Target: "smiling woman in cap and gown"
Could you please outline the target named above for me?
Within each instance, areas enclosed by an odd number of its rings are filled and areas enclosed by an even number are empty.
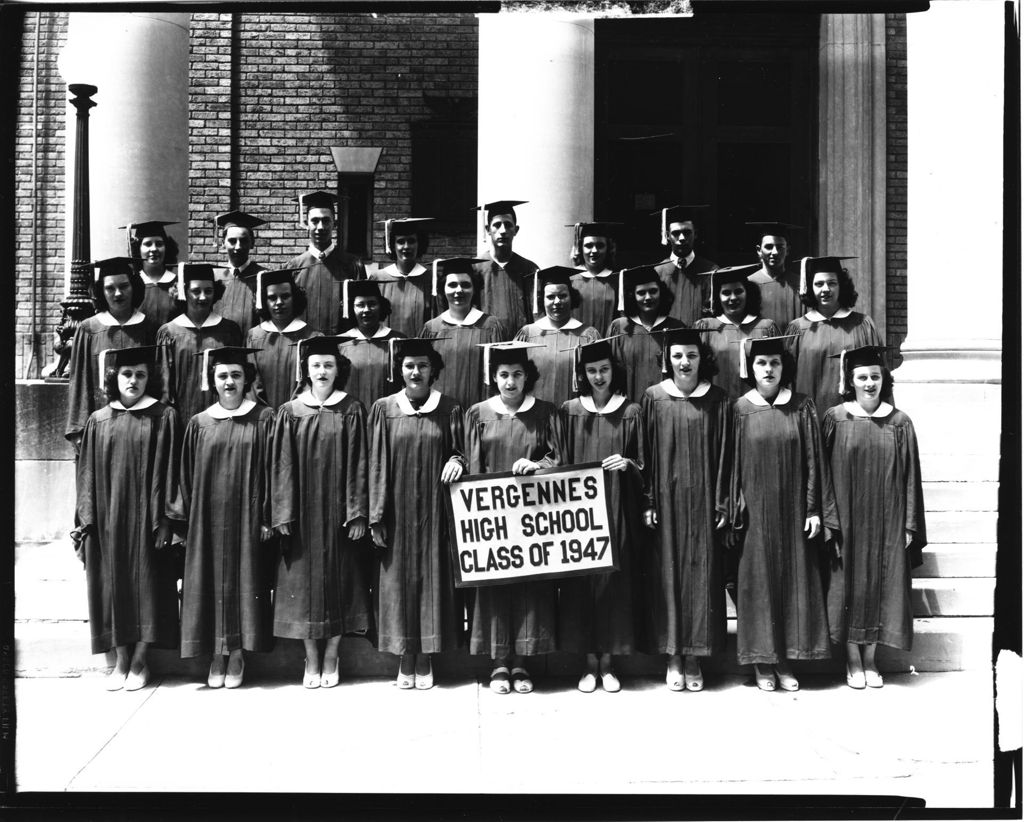
[[[136,690],[145,686],[150,676],[145,654],[149,645],[176,647],[178,628],[173,559],[167,545],[171,536],[168,512],[176,506],[178,454],[182,430],[173,409],[156,400],[161,391],[156,366],[156,347],[144,346],[108,351],[102,371],[109,404],[91,414],[86,424],[77,469],[77,519],[86,534],[83,557],[87,584],[92,654],[116,649],[116,664],[107,681],[107,690]]]
[[[573,311],[579,307],[580,294],[571,284],[571,278],[576,272],[568,267],[554,266],[537,272],[534,288],[535,311],[543,315],[540,319],[521,328],[513,338],[517,341],[529,342],[540,346],[530,355],[541,375],[532,391],[537,398],[559,405],[574,396],[574,349],[580,345],[596,341],[601,336],[598,331],[573,317]]]
[[[842,537],[840,562],[833,563],[828,596],[828,608],[832,642],[845,646],[848,684],[851,688],[881,687],[883,683],[874,659],[877,643],[910,652],[912,644],[911,569],[922,563],[921,551],[927,544],[920,464],[915,429],[909,417],[883,398],[891,393],[892,377],[884,363],[884,348],[866,346],[842,352],[840,365],[843,381],[839,387],[844,402],[827,410],[823,423],[824,451],[829,461]]]
[[[756,685],[763,690],[775,690],[776,678],[781,689],[794,692],[799,686],[788,661],[828,659],[831,653],[821,570],[826,558],[826,544],[833,542],[839,527],[827,464],[822,453],[818,419],[813,400],[791,389],[794,368],[785,337],[746,339],[748,383],[754,387],[733,404],[733,457],[730,475],[730,520],[733,542],[741,545],[737,581],[737,657],[740,664],[754,664]]]
[[[377,282],[382,296],[389,301],[391,308],[389,325],[405,337],[413,337],[436,313],[436,294],[432,286],[431,272],[419,262],[429,246],[429,234],[423,229],[433,218],[404,218],[383,220],[385,252],[392,261],[391,265],[368,272],[368,278]]]
[[[558,586],[558,649],[586,655],[586,664],[577,687],[584,692],[593,692],[599,682],[608,693],[621,690],[612,662],[612,655],[628,655],[637,650],[638,618],[646,598],[639,585],[634,552],[646,546],[647,536],[643,533],[639,514],[646,506],[642,473],[645,461],[643,420],[640,405],[629,403],[625,395],[626,376],[622,365],[614,358],[609,341],[603,340],[576,348],[578,397],[562,404],[559,413],[563,438],[561,453],[565,464],[600,462],[605,471],[611,534],[618,551],[619,568],[613,572],[562,579]]]
[[[653,266],[641,266],[620,272],[620,291],[625,316],[613,320],[607,330],[616,357],[625,369],[627,385],[626,397],[635,402],[640,402],[647,388],[663,380],[660,331],[687,326],[670,315],[674,295],[664,284]]]
[[[224,282],[224,291],[214,308],[222,316],[238,325],[244,339],[250,329],[258,323],[256,304],[256,274],[266,269],[250,257],[256,241],[255,229],[265,223],[262,219],[240,211],[232,211],[218,215],[214,220],[215,232],[227,257],[227,265],[218,270],[218,278]]]
[[[187,522],[186,550],[181,613],[181,654],[184,659],[210,653],[213,657],[207,681],[210,688],[241,686],[244,672],[243,651],[269,651],[273,645],[272,614],[263,553],[272,530],[269,460],[274,411],[245,397],[256,374],[247,348],[223,347],[202,352],[204,391],[212,384],[219,400],[191,418],[186,429],[181,459],[181,510],[174,516]]]
[[[129,256],[141,260],[139,271],[145,290],[140,310],[156,321],[159,327],[181,312],[181,305],[176,298],[176,270],[167,266],[169,239],[165,227],[178,224],[172,221],[151,220],[118,227],[127,230]]]
[[[483,284],[480,303],[481,310],[495,317],[509,330],[518,329],[532,321],[536,315],[532,308],[530,296],[533,276],[539,267],[533,262],[512,251],[514,240],[520,229],[515,210],[516,206],[525,205],[528,201],[500,200],[476,207],[481,211],[484,220],[483,233],[488,246],[490,259],[475,264],[475,270],[481,274]]]
[[[99,372],[98,354],[104,350],[154,345],[159,324],[138,309],[143,301],[145,288],[132,260],[125,257],[117,257],[93,263],[94,278],[92,289],[93,301],[98,313],[82,321],[73,337],[69,365],[68,415],[64,436],[75,445],[79,442],[86,422],[93,411],[107,404],[103,375]]]
[[[435,261],[437,291],[443,294],[448,306],[447,310],[424,325],[419,336],[434,339],[434,347],[447,364],[436,385],[438,390],[455,398],[464,410],[487,397],[486,381],[481,378],[483,362],[482,344],[509,340],[509,332],[497,318],[485,313],[478,307],[482,282],[481,276],[474,268],[475,258],[450,258]]]
[[[432,385],[445,364],[426,338],[392,339],[395,384],[404,386],[397,392],[374,403],[369,416],[369,520],[373,542],[377,546],[380,565],[377,596],[378,650],[400,656],[396,683],[400,689],[430,689],[434,683],[431,655],[457,648],[461,637],[461,600],[455,589],[448,543],[444,485],[458,479],[465,469],[462,410],[454,399],[437,391]]]
[[[305,290],[308,304],[305,319],[312,328],[325,334],[337,334],[341,326],[342,283],[346,280],[366,278],[365,268],[358,258],[341,249],[334,238],[337,196],[323,191],[315,191],[298,196],[300,224],[308,231],[310,243],[306,251],[290,260],[285,268],[300,269],[296,276],[296,284]]]
[[[573,244],[570,256],[572,264],[582,269],[571,277],[571,285],[581,294],[581,302],[576,314],[583,324],[604,332],[622,309],[618,296],[619,278],[614,270],[616,251],[614,232],[621,223],[594,222],[590,223],[577,223],[572,227],[574,231]]]
[[[643,399],[647,484],[650,500],[643,521],[658,534],[648,564],[651,651],[667,655],[666,683],[670,690],[701,691],[704,682],[699,660],[724,650],[726,633],[725,599],[723,595],[723,555],[718,532],[728,524],[728,480],[731,433],[729,397],[710,381],[715,373],[714,355],[702,339],[708,335],[694,329],[670,329],[659,334],[663,339],[662,366],[666,379],[647,389]]]
[[[178,268],[178,284],[176,290],[179,299],[185,303],[185,311],[160,327],[157,333],[157,343],[167,346],[169,358],[173,364],[171,394],[176,409],[183,426],[195,414],[209,406],[215,400],[212,392],[200,392],[201,360],[196,355],[206,349],[242,345],[242,335],[236,324],[222,317],[212,309],[214,304],[224,292],[224,285],[216,280],[213,267],[206,264],[191,264],[179,263]]]
[[[474,475],[507,472],[524,475],[562,464],[558,449],[563,439],[556,409],[551,403],[535,397],[532,391],[539,379],[538,368],[528,355],[545,349],[532,343],[510,342],[486,346],[485,364],[488,386],[494,392],[490,398],[471,407],[466,414],[466,443],[469,473]],[[471,623],[470,654],[488,654],[492,660],[490,687],[494,693],[507,694],[512,688],[520,694],[533,691],[533,683],[523,657],[549,653],[556,649],[556,584],[550,580],[527,580],[477,588]]]
[[[709,205],[679,205],[663,209],[651,216],[661,216],[660,235],[662,245],[672,248],[668,259],[658,263],[655,267],[664,284],[674,293],[671,316],[689,326],[702,316],[707,305],[709,284],[706,276],[718,266],[713,262],[695,253],[695,245],[698,234],[695,221],[706,215]]]
[[[347,281],[343,288],[346,323],[352,326],[340,335],[345,340],[341,351],[352,364],[346,390],[359,399],[368,410],[377,400],[392,393],[397,389],[393,374],[391,340],[406,337],[384,322],[390,318],[391,302],[382,296],[378,282],[371,280]]]
[[[247,333],[246,346],[259,351],[255,356],[256,378],[253,397],[258,396],[272,408],[277,409],[290,400],[301,377],[298,367],[296,343],[321,335],[301,318],[306,308],[306,297],[304,291],[296,285],[294,268],[259,272],[256,276],[258,290],[257,309],[262,322]]]
[[[840,376],[837,356],[842,350],[870,345],[881,346],[885,344],[870,316],[852,310],[858,298],[852,279],[840,262],[853,257],[805,257],[801,262],[800,287],[801,298],[807,310],[803,316],[793,321],[786,330],[786,335],[796,335],[789,348],[796,361],[795,388],[813,399],[820,420],[831,406],[842,402],[838,390]]]
[[[801,230],[801,226],[772,221],[752,221],[744,224],[756,230],[758,269],[748,275],[748,280],[757,286],[761,295],[761,317],[771,320],[780,331],[788,327],[789,323],[798,318],[804,310],[799,291],[799,271],[786,266],[789,249],[788,238],[792,233]]]
[[[366,533],[368,510],[366,412],[361,402],[344,391],[350,363],[338,351],[339,337],[315,337],[297,343],[303,391],[280,408],[275,421],[272,444],[272,520],[281,549],[274,600],[274,636],[303,640],[305,647],[304,687],[335,687],[340,679],[339,646],[343,633],[366,635],[371,626],[369,590],[357,544]],[[317,641],[326,641],[322,662]]]

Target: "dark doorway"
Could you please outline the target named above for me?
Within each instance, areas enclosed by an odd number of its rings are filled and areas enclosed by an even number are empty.
[[[816,204],[818,15],[746,14],[702,14],[692,18],[596,22],[595,218],[625,222],[619,245],[619,264],[632,265],[663,259],[668,253],[659,243],[660,221],[650,213],[673,204],[711,204],[705,224],[698,226],[698,252],[724,266],[752,261],[755,241],[744,221],[776,219],[807,227],[790,241],[795,254],[803,255],[814,246]]]

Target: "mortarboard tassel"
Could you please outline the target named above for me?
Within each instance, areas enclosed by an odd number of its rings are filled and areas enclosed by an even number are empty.
[[[432,288],[431,292],[432,296],[436,298],[438,295],[438,277],[439,259],[435,259],[432,264]]]
[[[746,357],[746,339],[741,339],[739,347],[739,377],[742,379],[747,379],[749,375],[747,370]]]
[[[800,268],[800,278],[798,286],[798,293],[801,297],[807,293],[806,274],[807,263],[810,258],[805,256],[801,259]]]
[[[846,389],[845,380],[845,361],[847,350],[843,349],[840,354],[839,361],[839,380],[838,391],[841,397],[845,393]]]
[[[585,265],[585,261],[583,260],[582,237],[582,223],[577,222],[574,227],[573,244],[573,251],[572,256],[578,256],[581,263]]]
[[[102,271],[101,267],[97,266],[98,267],[94,267],[94,282],[99,282],[101,278],[101,271]]]
[[[389,365],[388,382],[395,384],[395,363],[396,343],[399,338],[393,337],[388,339],[389,361]]]
[[[617,311],[624,313],[625,311],[624,297],[625,293],[624,282],[624,277],[625,269],[621,269],[618,274],[618,290]]]
[[[484,346],[483,359],[483,380],[485,387],[488,387],[489,375],[490,354],[491,346],[490,344]]]
[[[397,255],[392,249],[391,244],[391,232],[392,220],[389,219],[384,221],[384,234],[385,256],[392,257],[393,253],[396,259]]]
[[[342,282],[342,319],[350,319],[349,306],[349,284],[350,280],[346,278]]]
[[[576,346],[573,351],[573,361],[574,359],[572,374],[572,382],[571,389],[573,393],[578,395],[579,389],[577,375],[578,366],[580,361],[581,346]]]
[[[210,390],[208,374],[209,364],[209,358],[211,349],[205,349],[203,353],[201,376],[201,381],[200,390],[206,392]]]
[[[179,262],[177,265],[177,291],[178,289],[177,299],[181,301],[185,301],[185,286],[184,271],[185,263]]]
[[[663,208],[661,212],[661,236],[660,241],[663,246],[669,246],[667,223],[667,208]]]
[[[263,272],[259,271],[257,274],[256,291],[256,309],[260,311],[263,307],[262,292],[262,282]]]
[[[302,348],[303,344],[307,340],[300,340],[297,345],[296,355],[295,376],[296,385],[302,381],[301,368]],[[343,282],[347,282],[347,280]]]
[[[539,273],[540,269],[537,269],[534,274],[532,309],[535,321],[540,316],[539,301],[539,279],[540,281]]]

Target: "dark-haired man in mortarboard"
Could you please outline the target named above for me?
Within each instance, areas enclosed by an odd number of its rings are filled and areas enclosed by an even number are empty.
[[[756,255],[762,269],[748,276],[748,280],[758,286],[761,294],[761,316],[773,321],[779,330],[785,329],[788,324],[803,314],[804,310],[799,295],[799,271],[786,266],[789,249],[789,238],[793,232],[799,230],[800,226],[774,221],[752,221],[745,224],[753,229],[757,237]]]
[[[695,244],[698,235],[695,220],[704,215],[709,205],[676,205],[654,213],[661,216],[661,243],[671,249],[670,257],[655,266],[661,279],[674,295],[671,316],[690,326],[700,317],[707,304],[709,285],[707,275],[716,268],[717,264],[695,253]]]
[[[217,312],[238,325],[244,339],[249,330],[258,323],[255,304],[256,274],[266,269],[251,259],[251,253],[256,243],[255,229],[264,224],[263,220],[247,213],[235,210],[217,216],[214,221],[216,235],[227,258],[226,265],[217,271],[218,277],[224,284],[224,293],[216,305]]]
[[[513,241],[519,231],[515,207],[527,203],[519,200],[499,200],[476,207],[484,214],[484,227],[489,246],[490,260],[477,264],[473,267],[483,278],[483,288],[480,307],[482,311],[495,317],[508,329],[518,329],[528,324],[534,317],[530,303],[530,292],[532,285],[532,278],[538,267],[535,263],[513,252]]]

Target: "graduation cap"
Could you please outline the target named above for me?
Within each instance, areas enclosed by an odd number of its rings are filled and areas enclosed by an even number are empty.
[[[291,284],[294,294],[296,286],[295,276],[297,272],[303,270],[304,266],[295,268],[286,268],[270,270],[264,270],[257,272],[256,291],[256,310],[263,309],[263,288],[272,285],[287,283]]]
[[[432,296],[437,297],[439,293],[439,280],[446,275],[453,273],[473,274],[473,265],[487,261],[478,258],[466,257],[453,257],[451,258],[435,259],[432,264]]]
[[[101,380],[103,379],[108,358],[110,366],[116,369],[125,366],[144,364],[155,366],[159,349],[164,348],[164,344],[151,345],[116,349],[112,348],[101,350],[98,354],[98,370]]]
[[[301,361],[303,356],[322,355],[330,355],[335,357],[337,362],[344,358],[340,352],[338,346],[350,340],[350,338],[335,336],[318,336],[300,340],[294,344],[297,349],[296,353],[295,382],[300,384],[303,379],[301,372]]]
[[[704,216],[705,210],[710,208],[710,204],[702,204],[698,205],[680,205],[664,208],[657,212],[653,212],[651,216],[661,216],[661,244],[665,246],[670,245],[668,234],[670,224],[678,222],[693,222],[697,217]]]
[[[397,362],[406,357],[428,357],[432,353],[437,353],[433,346],[433,342],[438,339],[447,339],[447,335],[433,338],[419,337],[410,337],[406,338],[392,337],[388,339],[389,357],[392,364],[392,372],[389,378],[388,382],[396,382]]]
[[[793,231],[802,230],[803,226],[777,221],[746,221],[744,225],[759,229],[758,240],[758,245],[764,236],[780,236],[787,239]]]
[[[610,343],[613,340],[626,335],[618,334],[580,345],[572,349],[562,349],[562,351],[573,350],[574,366],[572,378],[572,391],[578,394],[578,381],[576,372],[580,365],[600,361],[605,359],[614,360],[614,353]]]
[[[434,218],[430,217],[421,218],[415,217],[382,220],[384,228],[384,253],[393,259],[392,238],[396,235],[405,235],[418,232],[424,228],[423,224],[433,222]],[[424,252],[420,248],[420,253]]]
[[[481,343],[476,345],[484,349],[483,364],[483,379],[485,386],[488,382],[491,362],[497,365],[521,363],[528,359],[527,351],[532,348],[544,348],[544,344],[513,340],[509,341],[493,343]]]
[[[358,297],[375,297],[379,300],[383,299],[378,282],[374,280],[360,280],[344,279],[342,283],[342,316],[345,320],[350,318],[350,304]]]
[[[506,214],[511,214],[516,221],[515,207],[521,205],[526,204],[530,201],[510,200],[499,200],[483,204],[474,207],[474,210],[480,210],[482,213],[482,225],[485,238],[488,233],[488,225],[495,215]]]
[[[674,345],[688,345],[699,346],[703,341],[701,335],[711,333],[715,329],[695,328],[669,328],[651,331],[651,336],[660,336],[662,349],[661,354],[662,374],[668,374],[667,362],[670,349]]]
[[[263,349],[238,346],[225,346],[218,348],[206,349],[193,355],[202,358],[202,365],[200,375],[200,391],[210,391],[208,376],[209,368],[224,364],[236,364],[243,365],[248,362],[248,355],[256,353]]]
[[[740,283],[747,284],[747,278],[761,270],[762,266],[758,264],[747,264],[717,268],[710,273],[711,279],[711,287],[712,301],[721,285],[728,283]]]
[[[661,286],[662,281],[653,265],[644,265],[620,270],[618,274],[618,298],[617,311],[625,312],[625,294],[627,288],[631,290],[641,285],[654,282]]]
[[[595,237],[611,238],[615,236],[617,229],[624,224],[622,222],[579,222],[566,226],[574,229],[573,242],[573,249],[575,253],[582,255],[582,249],[583,239],[588,236]]]
[[[843,273],[842,261],[856,259],[856,256],[825,256],[821,257],[805,257],[801,259],[800,268],[800,276],[798,292],[802,296],[810,291],[809,284],[815,274],[825,272],[839,274]]]
[[[305,226],[306,222],[305,217],[309,209],[316,208],[326,208],[331,210],[333,215],[335,212],[335,205],[338,199],[336,195],[322,190],[317,190],[298,195],[297,199],[293,197],[293,201],[298,203],[298,220],[300,225]]]
[[[748,338],[737,341],[740,346],[740,365],[739,374],[740,378],[746,380],[749,376],[747,361],[759,355],[781,355],[787,352],[787,341],[799,337],[799,333],[766,337]]]
[[[157,236],[168,238],[164,227],[178,224],[178,221],[148,220],[149,221],[130,222],[126,225],[120,226],[116,228],[126,230],[126,241],[130,254],[131,246],[132,237],[141,242],[142,238]]]
[[[244,228],[251,231],[257,227],[265,224],[264,220],[244,212],[237,210],[227,212],[217,215],[214,219],[214,237],[217,238],[219,231],[234,226]]]
[[[186,284],[191,281],[196,280],[216,282],[215,269],[213,265],[204,263],[182,263],[177,264],[177,299],[183,302],[186,298]]]
[[[135,266],[142,263],[141,258],[125,257],[113,257],[92,262],[94,274],[93,281],[99,283],[104,276],[124,274],[130,276],[136,272]]]
[[[541,294],[545,285],[564,285],[571,288],[571,277],[579,274],[579,270],[565,266],[552,266],[542,269],[538,269],[534,276],[533,301],[532,309],[535,317],[540,314]]]
[[[829,355],[829,358],[839,358],[839,381],[838,392],[841,396],[847,391],[846,380],[847,372],[862,366],[874,366],[885,367],[884,353],[888,350],[887,346],[868,345],[850,349],[843,349],[840,354]]]

